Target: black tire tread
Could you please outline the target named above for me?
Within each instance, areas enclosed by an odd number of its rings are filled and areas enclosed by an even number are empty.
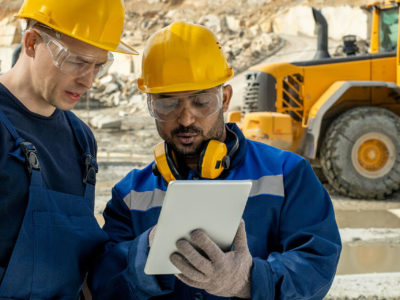
[[[397,130],[397,136],[400,136],[400,118],[393,113],[383,108],[371,107],[359,107],[350,110],[344,113],[335,120],[328,129],[321,147],[320,156],[320,160],[323,172],[330,185],[337,191],[342,194],[354,198],[377,199],[384,199],[389,195],[400,188],[400,149],[396,149],[396,161],[392,170],[384,176],[384,180],[374,182],[376,188],[361,188],[354,185],[342,178],[343,167],[337,163],[339,156],[343,154],[339,146],[339,139],[347,138],[342,134],[347,128],[367,117],[373,117],[387,120],[393,123]],[[346,153],[345,155],[351,155],[350,153]]]

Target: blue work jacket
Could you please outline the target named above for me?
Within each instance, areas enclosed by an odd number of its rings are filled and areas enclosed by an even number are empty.
[[[239,137],[240,146],[231,163],[232,167],[223,177],[228,180],[251,180],[253,184],[243,216],[246,227],[248,246],[253,259],[253,265],[251,271],[251,299],[322,299],[329,289],[335,274],[341,248],[341,242],[330,197],[315,175],[310,165],[306,160],[291,152],[283,151],[261,143],[246,140],[238,128],[232,124],[227,124]],[[140,170],[134,169],[113,188],[112,197],[104,211],[105,223],[104,229],[110,236],[113,242],[99,263],[90,281],[95,299],[184,299],[218,299],[222,298],[191,287],[181,282],[173,275],[145,275],[144,268],[149,250],[148,239],[149,231],[157,222],[167,185],[162,177],[153,175],[151,164]],[[187,180],[192,180],[200,175],[190,171]],[[227,140],[228,150],[232,145],[232,141]]]

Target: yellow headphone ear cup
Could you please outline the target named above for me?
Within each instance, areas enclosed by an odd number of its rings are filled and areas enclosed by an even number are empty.
[[[206,146],[206,148],[203,152],[200,163],[201,167],[201,176],[204,178],[215,179],[221,174],[224,169],[223,164],[224,157],[227,156],[227,149],[226,144],[216,140],[210,140]]]
[[[163,141],[155,146],[153,151],[154,153],[155,160],[156,166],[159,172],[167,182],[171,181],[176,180],[176,179],[171,170],[168,163],[167,155],[165,151],[165,145]]]

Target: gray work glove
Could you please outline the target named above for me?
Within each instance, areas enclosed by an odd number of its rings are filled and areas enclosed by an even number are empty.
[[[209,293],[217,296],[228,297],[251,298],[250,272],[252,265],[252,257],[248,248],[244,222],[242,219],[240,224],[233,243],[233,250],[225,253],[201,230],[195,230],[190,234],[191,243],[183,239],[177,241],[176,245],[179,253],[175,252],[170,257],[171,262],[183,273],[176,275],[179,279],[188,285],[196,288],[203,289]],[[206,256],[202,255],[194,246],[204,252]]]

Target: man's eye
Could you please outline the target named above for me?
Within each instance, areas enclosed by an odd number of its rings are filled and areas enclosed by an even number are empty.
[[[85,62],[74,60],[67,60],[66,63],[71,64],[78,66],[82,66],[86,64]]]
[[[176,102],[174,101],[158,100],[159,101],[156,105],[157,108],[158,106],[158,108],[167,110],[168,109],[172,109],[176,107]]]
[[[193,104],[200,107],[202,106],[206,106],[210,104],[211,101],[212,103],[212,95],[198,95],[194,98],[193,103]]]
[[[203,102],[205,101],[198,102],[200,101],[194,101],[193,104],[198,107],[201,107],[208,106],[209,102]]]

